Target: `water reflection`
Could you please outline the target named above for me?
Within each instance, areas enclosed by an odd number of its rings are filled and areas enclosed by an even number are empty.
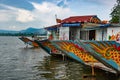
[[[44,62],[39,62],[37,67],[36,65],[35,68],[39,71],[36,75],[40,77],[38,78],[42,78],[50,80],[67,80],[67,79],[71,80],[75,80],[76,76],[78,79],[76,79],[77,80],[81,80],[81,77],[80,76],[83,76],[79,74],[82,74],[82,70],[81,66],[82,68],[81,64],[76,63],[68,61],[62,61],[62,59],[59,59],[54,57],[54,58],[51,56],[47,57],[44,59]],[[79,78],[77,77],[79,76]],[[74,67],[76,68],[73,68]]]
[[[115,75],[109,73],[98,69],[95,69],[95,75],[96,73],[95,77],[92,77],[91,74],[91,68],[87,66],[84,66],[77,62],[71,60],[61,61],[63,60],[55,57],[49,56],[50,57],[46,57],[45,56],[44,61],[41,62],[41,61],[37,63],[37,66],[34,66],[34,69],[38,70],[38,71],[35,76],[37,78],[35,79],[50,80],[117,80],[115,76]]]

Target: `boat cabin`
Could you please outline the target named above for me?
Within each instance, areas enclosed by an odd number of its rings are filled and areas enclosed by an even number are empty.
[[[95,15],[89,15],[85,16],[74,16],[66,18],[60,21],[61,22],[56,25],[51,26],[44,28],[48,30],[48,32],[50,32],[49,36],[52,35],[52,39],[55,40],[74,40],[78,39],[83,40],[110,40],[111,36],[115,33],[115,35],[120,32],[120,26],[114,25],[114,26],[108,23],[106,22],[108,21],[102,21]]]

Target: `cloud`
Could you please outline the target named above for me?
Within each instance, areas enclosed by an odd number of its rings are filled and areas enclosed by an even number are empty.
[[[105,1],[101,0],[78,0],[74,1],[72,0],[70,3],[69,1],[70,5],[69,6],[72,10],[73,11],[79,14],[76,15],[96,15],[102,20],[110,20],[110,15],[109,15],[111,12],[111,10],[116,2],[115,0],[103,0]]]
[[[17,8],[15,7],[2,4],[0,4],[0,11],[0,28],[4,29],[8,29],[19,30],[30,27],[41,28],[53,25],[57,24],[56,23],[55,16],[56,14],[58,18],[62,19],[66,18],[70,16],[72,16],[79,15],[77,16],[84,15],[95,15],[93,14],[100,16],[100,18],[107,19],[109,19],[110,10],[111,10],[115,2],[114,0],[103,0],[105,1],[99,0],[86,0],[86,2],[83,0],[75,0],[77,1],[71,0],[53,0],[56,2],[50,3],[52,2],[47,2],[47,0],[44,1],[40,3],[30,2],[29,1],[30,6],[31,4],[33,8],[32,10],[29,10],[21,8]]]
[[[103,1],[99,0],[100,2],[107,6],[114,6],[116,4],[116,0],[105,0]]]
[[[4,10],[0,10],[1,16],[4,17],[0,19],[0,21],[12,21],[10,20],[21,22],[29,22],[34,20],[34,15],[28,10],[23,9],[10,6],[1,4],[0,5],[1,6],[5,8]]]
[[[18,11],[16,20],[20,22],[30,22],[35,20],[34,16],[30,11],[24,10],[19,9]]]
[[[0,10],[0,22],[8,21],[12,19],[11,15],[10,17],[11,13],[5,14],[5,13],[9,12],[5,10]]]
[[[87,1],[100,4],[100,5],[109,6],[113,6],[116,2],[116,0],[103,0],[105,1],[101,0],[87,0]]]
[[[2,25],[0,25],[1,28],[8,29],[10,28],[15,30],[16,28],[16,30],[25,28],[30,27],[41,28],[49,26],[56,24],[55,15],[56,13],[59,19],[60,18],[62,19],[72,15],[76,13],[73,13],[70,9],[66,7],[66,8],[58,6],[56,5],[58,4],[54,4],[49,2],[44,2],[40,3],[30,2],[30,5],[31,3],[34,9],[32,10],[28,10],[20,8],[18,8],[6,5],[0,4],[1,7],[2,5],[3,9],[0,9],[0,15],[1,13],[0,17],[3,17],[1,18],[0,19],[0,23],[2,23]],[[5,24],[6,23],[8,24]],[[4,26],[6,27],[3,27]]]
[[[36,3],[32,2],[31,3],[35,9],[34,9],[33,13],[36,14],[36,19],[44,23],[45,26],[49,26],[55,24],[56,24],[55,21],[55,15],[56,13],[58,17],[62,19],[74,14],[76,14],[72,12],[69,8],[65,8],[58,6],[55,4],[48,2],[44,2],[41,4]]]

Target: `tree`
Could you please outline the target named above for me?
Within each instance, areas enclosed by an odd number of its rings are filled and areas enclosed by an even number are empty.
[[[110,22],[115,23],[120,23],[120,0],[115,1],[118,3],[116,4],[115,4],[110,15],[111,15],[112,19],[111,18]]]

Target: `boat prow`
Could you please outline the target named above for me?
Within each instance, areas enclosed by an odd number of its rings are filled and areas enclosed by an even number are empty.
[[[34,47],[39,47],[39,45],[33,40],[28,39],[30,38],[24,37],[23,36],[18,39],[22,40],[25,44],[28,44]]]

